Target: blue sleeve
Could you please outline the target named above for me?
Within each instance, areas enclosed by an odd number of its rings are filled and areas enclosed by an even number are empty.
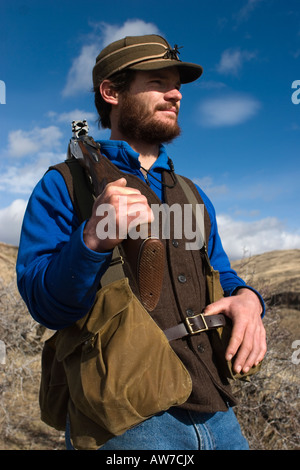
[[[20,293],[34,319],[48,328],[57,330],[67,327],[85,315],[93,304],[100,279],[110,263],[111,253],[98,253],[91,250],[84,244],[83,237],[84,222],[80,225],[63,178],[58,171],[52,170],[47,173],[37,185],[30,197],[23,222],[17,262],[17,280]]]
[[[211,223],[211,227],[210,236],[207,245],[207,249],[211,264],[215,270],[219,271],[221,284],[224,291],[225,296],[231,296],[240,288],[244,287],[250,289],[258,295],[262,306],[262,316],[265,312],[265,305],[261,295],[253,288],[244,282],[231,267],[230,262],[226,253],[224,250],[218,230],[215,210],[213,204],[204,192],[197,186],[196,186],[205,205],[209,215]]]

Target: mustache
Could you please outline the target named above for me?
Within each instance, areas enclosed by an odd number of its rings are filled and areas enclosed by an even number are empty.
[[[155,110],[160,111],[174,111],[175,109],[177,116],[179,112],[179,105],[176,103],[175,105],[171,105],[165,104],[167,105],[157,105],[157,108],[156,106]]]

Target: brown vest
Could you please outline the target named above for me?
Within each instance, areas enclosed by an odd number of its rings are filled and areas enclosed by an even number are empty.
[[[201,312],[207,303],[206,281],[203,272],[202,258],[199,250],[186,250],[186,240],[183,236],[180,240],[174,238],[174,227],[170,224],[170,239],[162,240],[166,249],[167,265],[164,274],[162,293],[157,306],[150,314],[162,330],[169,328],[180,323],[187,317]],[[171,341],[171,345],[186,367],[190,374],[193,384],[193,390],[187,402],[183,404],[182,408],[194,410],[200,412],[209,412],[226,411],[228,407],[237,404],[231,393],[230,386],[227,379],[221,377],[216,367],[209,337],[210,332],[201,332],[201,333]],[[64,178],[71,198],[80,220],[84,220],[90,214],[93,201],[90,189],[85,176],[76,160],[67,163],[63,163],[52,167],[60,172]],[[112,181],[122,177],[126,178],[128,186],[138,189],[147,197],[149,205],[162,203],[155,193],[138,177],[122,172],[106,158],[104,158],[105,175],[106,181]],[[179,183],[173,187],[165,186],[164,191],[165,202],[170,206],[176,203],[185,204],[189,203]],[[133,291],[138,298],[139,295],[134,276],[130,269],[129,263],[125,261],[124,270]],[[206,239],[208,241],[210,230],[210,221],[209,216],[205,207],[204,216]],[[188,179],[184,178],[194,193],[199,204],[204,204],[194,184]],[[163,171],[163,180],[167,185],[172,186],[173,181],[168,171]],[[85,198],[85,203],[78,204],[78,198]]]

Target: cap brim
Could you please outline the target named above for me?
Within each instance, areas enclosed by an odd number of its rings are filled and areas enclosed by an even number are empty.
[[[135,70],[146,71],[163,69],[173,67],[177,67],[179,71],[180,75],[181,83],[183,84],[192,82],[196,80],[201,76],[203,72],[203,68],[199,65],[191,63],[182,62],[174,60],[162,59],[156,59],[138,63],[133,65],[127,68]]]

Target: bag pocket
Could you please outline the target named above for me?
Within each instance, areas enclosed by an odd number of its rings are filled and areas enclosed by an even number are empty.
[[[210,339],[220,374],[224,377],[231,379],[249,381],[250,376],[255,374],[261,369],[261,361],[257,366],[253,366],[247,373],[238,373],[233,370],[234,357],[229,361],[226,360],[225,355],[231,336],[232,330],[232,324],[229,318],[226,317],[226,325],[215,330],[210,331]],[[206,280],[210,304],[218,300],[224,296],[224,293],[220,281],[219,272],[215,270],[211,266],[206,275]]]
[[[167,338],[132,292],[126,278],[110,284],[99,291],[94,307],[82,325],[75,325],[61,332],[56,343],[58,360],[63,362],[67,377],[72,405],[69,409],[71,428],[71,436],[76,448],[80,448],[83,439],[87,447],[87,436],[92,436],[91,448],[96,448],[104,444],[110,437],[119,435],[153,415],[183,403],[188,399],[192,389],[192,383],[189,373],[168,342]],[[88,431],[88,425],[82,426],[82,416],[91,420],[92,429]]]

